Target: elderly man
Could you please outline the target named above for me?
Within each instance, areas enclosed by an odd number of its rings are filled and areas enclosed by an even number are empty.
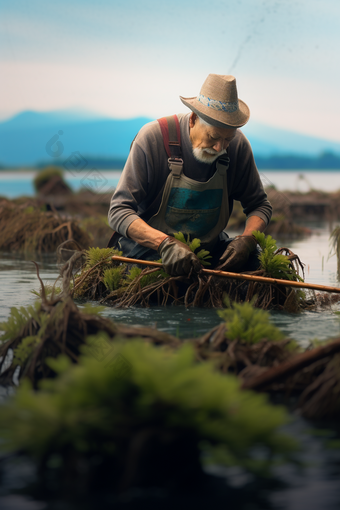
[[[110,245],[123,251],[124,256],[140,259],[153,260],[160,258],[166,271],[173,275],[185,275],[192,271],[199,272],[202,267],[196,255],[183,243],[174,238],[174,233],[181,232],[187,237],[201,239],[202,247],[212,252],[211,266],[228,271],[243,271],[257,269],[256,242],[251,233],[255,230],[263,231],[271,218],[272,209],[262,186],[249,142],[239,129],[249,121],[249,110],[246,104],[238,98],[235,77],[228,75],[209,74],[196,98],[179,98],[192,112],[173,116],[148,123],[140,131],[134,141],[119,183],[111,201],[109,213],[109,224],[116,232]],[[233,206],[233,200],[240,200],[247,218],[243,235],[230,239],[225,231]]]

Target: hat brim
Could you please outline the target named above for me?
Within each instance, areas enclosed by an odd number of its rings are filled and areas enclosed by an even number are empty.
[[[238,99],[239,107],[237,111],[231,113],[219,110],[215,110],[211,107],[206,106],[197,100],[197,97],[187,98],[179,96],[183,104],[189,108],[200,117],[208,123],[221,128],[238,128],[244,126],[248,122],[250,115],[250,111],[247,105],[242,101]]]

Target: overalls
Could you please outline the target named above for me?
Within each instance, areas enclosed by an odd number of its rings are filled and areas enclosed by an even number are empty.
[[[183,161],[181,156],[179,123],[177,116],[158,119],[163,135],[164,145],[169,157],[168,164],[170,171],[164,188],[160,206],[156,214],[147,221],[148,225],[166,234],[171,235],[178,232],[182,232],[187,240],[188,234],[191,240],[198,237],[201,241],[201,247],[212,252],[213,257],[211,267],[215,267],[219,258],[232,240],[223,230],[227,225],[229,218],[229,206],[227,186],[227,172],[229,165],[229,159],[227,155],[221,157],[217,160],[215,174],[206,182],[199,182],[185,176],[183,172]],[[116,244],[116,248],[122,251],[124,256],[132,258],[148,260],[156,260],[160,258],[156,251],[142,246],[130,239],[121,236]]]

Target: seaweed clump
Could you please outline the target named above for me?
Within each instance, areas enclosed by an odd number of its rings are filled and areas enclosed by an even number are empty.
[[[104,248],[92,247],[84,251],[85,262],[81,268],[80,272],[76,274],[72,294],[76,298],[82,298],[88,300],[99,300],[106,296],[110,291],[117,290],[120,286],[122,278],[122,274],[126,266],[124,265],[115,268],[112,263],[112,255],[122,255],[120,251],[110,248]]]
[[[55,252],[58,246],[67,240],[73,239],[83,248],[88,248],[91,244],[91,240],[87,233],[79,226],[79,222],[73,219],[62,217],[55,212],[43,210],[34,206],[25,204],[18,206],[11,202],[5,201],[0,204],[0,250],[23,252],[48,253]]]
[[[294,340],[286,337],[276,326],[271,323],[269,311],[254,308],[251,303],[231,303],[226,299],[226,309],[217,312],[224,322],[201,337],[193,340],[195,346],[197,358],[202,361],[211,360],[216,368],[224,373],[233,373],[243,380],[242,388],[279,394],[285,397],[294,397],[294,407],[300,414],[309,419],[338,419],[340,415],[340,339],[336,339],[314,345],[313,343],[303,352]]]
[[[81,313],[71,299],[53,299],[38,301],[32,306],[11,309],[10,318],[5,322],[0,324],[0,328],[3,332],[0,341],[0,381],[2,385],[13,385],[13,375],[19,371],[20,378],[25,377],[29,378],[36,388],[38,380],[54,376],[53,370],[46,364],[46,358],[55,357],[61,354],[67,355],[73,362],[77,362],[80,352],[80,346],[84,344],[86,336],[100,331],[104,331],[112,336],[115,332],[115,327],[113,323],[93,313]]]
[[[36,192],[41,195],[47,197],[45,196],[72,194],[72,190],[65,181],[63,177],[64,174],[62,169],[58,167],[54,166],[49,166],[39,171],[33,181],[33,184]]]
[[[197,284],[200,290],[205,282],[199,277],[193,281],[187,277],[173,277],[169,275],[161,268],[147,268],[143,270],[134,265],[121,264],[112,261],[112,256],[116,255],[121,256],[122,252],[109,248],[102,249],[98,248],[90,248],[84,252],[86,260],[80,272],[76,274],[72,293],[73,297],[97,300],[103,303],[119,307],[127,307],[139,304],[146,307],[156,302],[160,305],[173,304],[200,305],[199,292],[195,294],[193,291]],[[203,265],[209,265],[209,252],[200,248],[200,243],[199,239],[185,240],[182,233],[175,234],[182,242],[186,242],[193,252],[197,251],[197,255]]]
[[[110,260],[113,255],[122,255],[117,250],[92,248],[86,252],[86,263],[76,276],[73,292],[74,297],[98,300],[109,305],[119,307],[127,307],[135,305],[148,306],[155,304],[162,306],[169,304],[183,304],[187,307],[192,306],[199,306],[219,308],[223,308],[225,294],[234,302],[248,302],[254,299],[253,303],[256,307],[264,309],[276,308],[291,311],[298,311],[304,306],[305,294],[283,285],[269,284],[254,282],[246,282],[229,278],[193,274],[186,276],[170,276],[161,268],[148,267],[144,269]],[[276,240],[259,232],[254,232],[261,249],[259,257],[259,270],[245,273],[251,275],[272,277],[276,279],[303,281],[298,271],[304,269],[299,257],[286,248],[277,249]],[[208,265],[210,256],[206,250],[199,250],[200,242],[197,238],[192,241],[184,239],[183,234],[175,234],[182,242],[186,242],[194,252],[196,251],[203,265]]]
[[[279,431],[279,427],[287,421],[287,412],[281,407],[269,405],[265,396],[241,390],[237,378],[216,373],[209,364],[196,364],[192,346],[183,346],[175,353],[148,345],[136,339],[126,343],[117,341],[110,356],[103,361],[94,358],[90,343],[109,342],[103,334],[89,339],[89,344],[77,365],[71,364],[68,358],[49,359],[47,363],[57,375],[55,379],[41,382],[37,392],[33,392],[28,381],[21,385],[15,396],[3,404],[0,420],[1,449],[19,452],[36,460],[46,484],[51,480],[51,465],[56,466],[52,472],[52,480],[67,484],[71,490],[85,491],[105,485],[112,491],[124,491],[132,487],[159,486],[196,486],[198,481],[203,479],[202,462],[215,462],[226,465],[235,465],[256,474],[268,474],[277,460],[290,460],[296,447],[294,440]]]
[[[202,360],[212,360],[216,367],[224,373],[233,373],[244,379],[252,378],[270,367],[275,366],[292,358],[299,350],[294,340],[288,338],[271,322],[269,312],[254,307],[253,302],[233,303],[226,297],[225,302],[225,308],[217,311],[223,322],[201,337],[194,340],[198,358]]]
[[[297,312],[305,306],[305,293],[290,287],[270,283],[252,282],[246,283],[230,279],[223,282],[223,290],[232,302],[253,302],[254,306],[263,309],[274,309],[285,310],[291,312]],[[301,271],[303,275],[303,265],[298,256],[287,248],[277,248],[276,240],[270,236],[255,230],[253,234],[260,248],[259,261],[259,269],[256,271],[243,273],[250,275],[273,278],[279,280],[304,281],[299,272]]]

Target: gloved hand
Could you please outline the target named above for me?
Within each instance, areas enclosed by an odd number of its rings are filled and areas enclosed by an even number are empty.
[[[192,269],[198,273],[202,270],[202,266],[198,258],[187,245],[172,237],[166,237],[161,243],[158,248],[158,252],[161,256],[164,269],[168,274],[175,276],[188,275]]]
[[[227,248],[220,258],[216,269],[226,271],[235,272],[241,269],[245,264],[248,260],[250,254],[255,250],[257,246],[257,242],[255,238],[251,236],[237,236],[234,240],[230,242]]]

